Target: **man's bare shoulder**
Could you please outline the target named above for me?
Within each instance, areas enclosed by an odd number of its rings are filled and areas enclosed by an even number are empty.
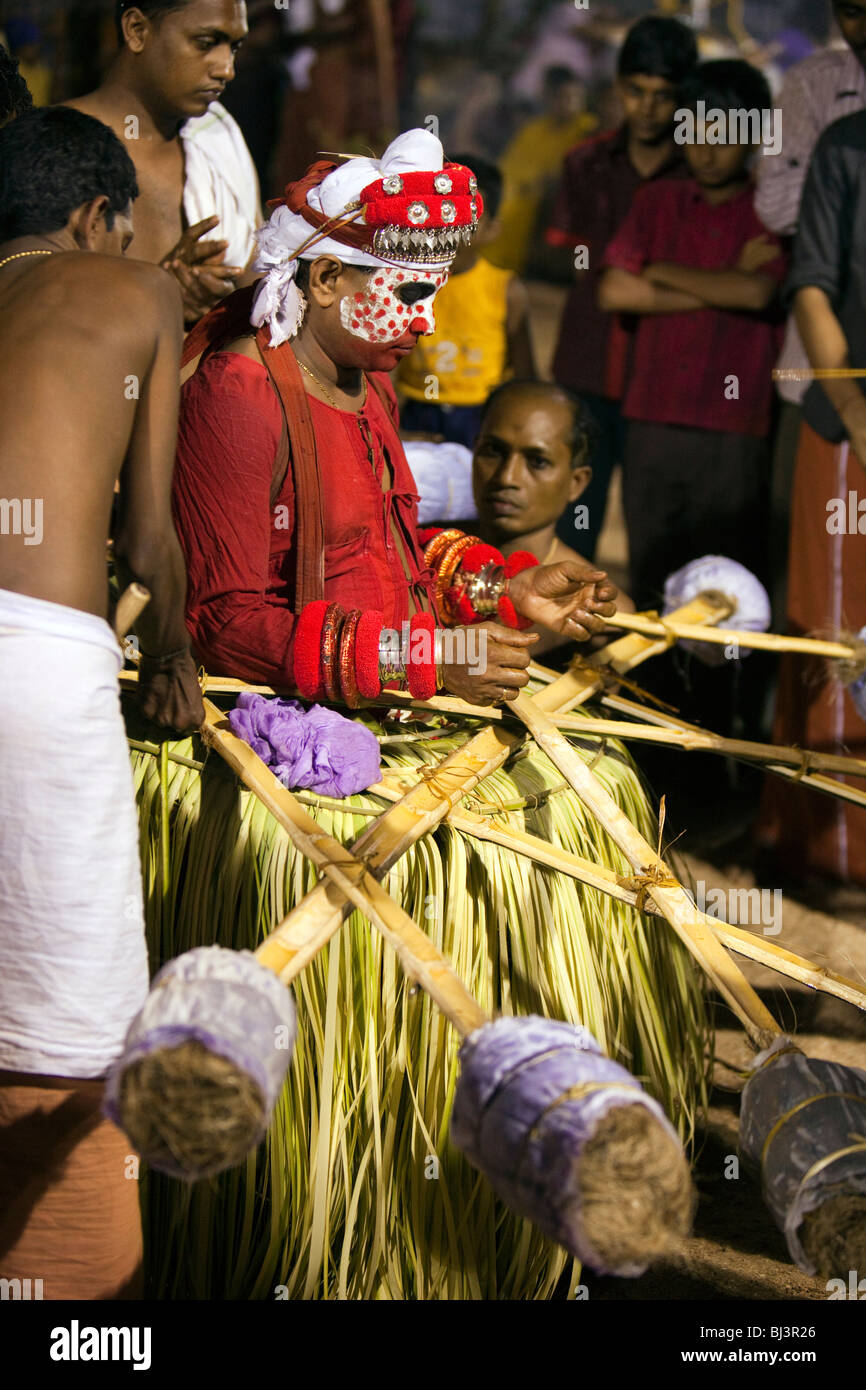
[[[173,277],[159,267],[147,262],[90,252],[71,251],[53,256],[28,277],[28,296],[31,302],[37,298],[56,299],[60,294],[63,305],[83,321],[100,317],[104,324],[107,308],[115,322],[126,320],[142,325],[152,325],[158,320],[182,323],[182,300],[179,286]]]

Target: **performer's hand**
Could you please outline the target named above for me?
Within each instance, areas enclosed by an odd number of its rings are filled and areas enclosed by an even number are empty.
[[[167,667],[143,654],[139,666],[139,691],[142,713],[162,727],[170,727],[181,733],[189,732],[202,724],[205,716],[196,665],[190,653],[186,652],[172,660]]]
[[[605,573],[577,560],[562,560],[549,565],[532,567],[522,571],[509,581],[508,593],[519,615],[576,641],[584,641],[605,631],[604,619],[615,615],[617,590]]]
[[[538,640],[538,634],[517,631],[494,622],[483,622],[466,629],[466,660],[447,663],[445,667],[446,690],[450,693],[476,705],[498,704],[505,700],[513,700],[529,680],[528,667],[531,661],[531,648]],[[462,644],[455,642],[454,647],[459,650]]]

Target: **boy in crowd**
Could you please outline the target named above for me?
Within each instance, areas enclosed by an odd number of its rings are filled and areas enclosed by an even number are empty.
[[[730,120],[725,144],[704,143],[709,126],[695,120],[694,141],[685,146],[692,179],[659,182],[638,192],[628,216],[606,251],[598,302],[607,313],[638,315],[633,367],[624,402],[627,425],[623,493],[630,552],[631,592],[641,607],[658,603],[667,574],[704,553],[724,554],[760,572],[765,552],[772,396],[771,372],[778,348],[780,315],[774,304],[786,267],[780,241],[764,232],[754,210],[749,165],[755,146],[734,141],[741,130]],[[758,71],[738,59],[703,64],[682,88],[682,110],[694,112],[702,101],[708,114],[766,110],[772,101],[766,81]]]
[[[498,236],[497,213],[502,193],[502,177],[496,166],[474,156],[455,155],[454,162],[469,165],[475,173],[485,208],[471,243],[461,248],[454,259],[449,280],[437,297],[435,331],[424,337],[398,370],[397,383],[404,399],[401,409],[401,426],[404,431],[436,435],[472,448],[487,397],[509,371],[522,378],[536,375],[528,319],[528,299],[525,285],[514,273],[492,265],[480,251]]]
[[[662,178],[685,178],[689,174],[681,149],[673,139],[678,86],[697,65],[697,47],[691,31],[675,19],[649,15],[630,28],[619,56],[617,89],[625,120],[617,130],[587,139],[565,159],[548,242],[567,251],[574,280],[563,314],[552,371],[557,382],[582,395],[600,427],[599,443],[593,458],[593,479],[584,498],[588,511],[587,528],[576,534],[571,511],[562,518],[557,532],[567,544],[577,540],[584,555],[593,558],[603,521],[612,469],[623,460],[624,430],[621,408],[634,321],[602,313],[596,300],[604,250],[626,215],[639,188]]]
[[[496,389],[486,403],[473,459],[472,484],[478,520],[466,525],[507,556],[516,551],[529,551],[543,564],[584,558],[558,538],[555,525],[566,509],[575,508],[591,481],[592,471],[587,462],[596,428],[578,398],[555,383],[514,380]],[[532,650],[532,657],[562,647],[562,637],[544,630]],[[633,602],[621,592],[616,602],[619,610],[634,612]]]

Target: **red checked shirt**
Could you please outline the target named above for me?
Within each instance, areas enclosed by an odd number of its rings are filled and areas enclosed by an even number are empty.
[[[596,303],[604,250],[620,226],[644,180],[631,163],[627,149],[627,131],[624,127],[588,138],[570,151],[564,160],[560,184],[546,241],[553,246],[587,247],[588,267],[571,287],[563,314],[553,366],[554,379],[571,389],[621,400],[636,322],[633,316],[605,314]],[[672,158],[649,181],[688,175],[688,168],[678,146]]]
[[[711,308],[685,313],[644,315],[640,319],[624,406],[626,417],[650,423],[670,424],[765,437],[770,431],[773,390],[771,374],[779,351],[783,319],[777,304],[762,312]],[[648,263],[665,262],[709,270],[734,268],[745,243],[760,235],[768,236],[754,209],[754,190],[750,187],[725,204],[710,206],[696,181],[665,180],[640,189],[625,220],[605,252],[604,264],[639,274]],[[781,283],[788,269],[780,240],[769,236],[779,249],[776,259],[761,267],[761,272]]]
[[[295,574],[295,503],[291,463],[277,497],[272,496],[273,474],[283,428],[282,410],[265,368],[242,354],[221,351],[207,358],[183,388],[173,495],[174,518],[188,573],[186,620],[195,652],[210,671],[280,686],[292,685],[293,601]],[[381,610],[386,626],[397,627],[417,609],[431,607],[431,590],[417,538],[417,493],[394,422],[371,383],[364,408],[357,416],[309,397],[322,485],[324,532],[324,597],[350,608]]]

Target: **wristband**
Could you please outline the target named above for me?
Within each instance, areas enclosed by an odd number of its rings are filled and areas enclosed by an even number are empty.
[[[518,551],[511,554],[505,561],[505,575],[506,581],[505,590],[498,601],[497,608],[498,614],[503,624],[517,630],[526,630],[532,626],[532,620],[519,615],[507,591],[508,580],[524,570],[539,565],[536,557],[528,551]]]
[[[159,655],[152,655],[139,648],[142,659],[147,661],[161,669],[165,669],[172,664],[172,662],[190,652],[189,644],[184,646],[171,652]]]
[[[356,677],[356,638],[358,625],[362,615],[361,610],[352,610],[345,619],[340,633],[338,666],[339,670],[339,681],[344,701],[349,708],[356,709],[360,707],[361,699]]]
[[[427,701],[436,694],[435,641],[435,619],[431,613],[420,612],[413,616],[410,623],[409,653],[406,663],[406,673],[409,690],[414,699]],[[425,634],[424,638],[416,641],[416,634]]]
[[[362,613],[357,626],[355,637],[355,677],[359,693],[364,699],[376,699],[381,692],[383,682],[380,678],[379,643],[381,633],[383,629],[383,614],[372,609]]]
[[[293,650],[293,682],[304,700],[313,701],[322,698],[323,692],[322,661],[321,657],[323,624],[329,605],[327,600],[319,600],[306,604],[296,623]]]
[[[346,614],[340,603],[332,603],[328,606],[322,625],[321,648],[322,674],[325,695],[330,703],[339,703],[340,699],[338,680],[339,637]]]

